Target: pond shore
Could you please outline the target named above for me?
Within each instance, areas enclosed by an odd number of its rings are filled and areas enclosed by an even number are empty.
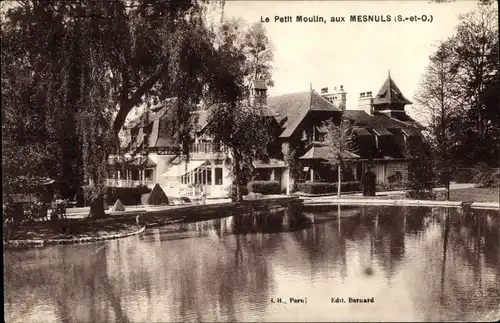
[[[19,225],[12,225],[9,229],[7,242],[4,237],[3,245],[7,248],[25,248],[58,244],[86,243],[120,238],[142,233],[146,227],[162,226],[182,222],[194,222],[240,214],[243,212],[262,211],[277,207],[283,207],[291,203],[302,204],[299,198],[295,197],[271,196],[264,199],[230,203],[166,206],[130,207],[127,211],[113,212],[107,212],[107,217],[97,220],[92,220],[80,215],[76,216],[77,212],[68,212],[68,219],[59,221],[54,223],[49,221],[43,222],[30,222]]]
[[[33,222],[21,225],[16,225],[10,228],[7,243],[4,236],[4,247],[10,247],[23,248],[56,244],[84,243],[120,238],[142,233],[146,227],[162,226],[182,222],[194,222],[225,217],[253,211],[261,211],[272,208],[285,206],[291,203],[297,203],[305,205],[384,205],[411,206],[448,207],[466,207],[499,210],[500,206],[498,202],[472,202],[404,199],[400,194],[390,194],[386,196],[367,197],[351,195],[345,195],[339,199],[335,196],[302,196],[298,197],[280,196],[268,196],[264,199],[250,200],[239,202],[225,202],[209,204],[193,204],[165,206],[127,206],[125,211],[108,211],[106,219],[92,220],[86,218],[88,212],[82,208],[68,209],[68,219],[60,221],[56,226],[49,222]],[[136,215],[140,215],[138,224]]]
[[[19,224],[12,224],[6,232],[4,229],[4,238],[3,243],[4,247],[13,248],[19,248],[38,247],[57,244],[74,244],[94,242],[121,238],[142,233],[145,229],[145,225],[130,221],[119,220],[112,218],[98,219],[100,220],[78,219],[74,219],[60,220],[56,222],[47,221],[43,222],[30,222]]]

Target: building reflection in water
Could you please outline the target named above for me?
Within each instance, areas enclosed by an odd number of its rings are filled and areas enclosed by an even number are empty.
[[[500,284],[500,221],[496,212],[412,207],[311,207],[299,208],[292,205],[267,212],[260,210],[250,210],[244,214],[195,223],[186,223],[148,229],[144,235],[103,243],[69,246],[58,246],[22,251],[6,250],[4,254],[5,319],[10,322],[45,321],[69,322],[210,321],[290,321],[402,320],[451,320],[478,319],[498,308]],[[377,301],[369,306],[331,305],[330,297],[374,297]],[[307,306],[274,304],[270,298],[309,297]]]

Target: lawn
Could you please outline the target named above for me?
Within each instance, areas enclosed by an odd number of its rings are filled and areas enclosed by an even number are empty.
[[[450,190],[450,201],[476,202],[499,202],[499,195],[500,193],[499,188],[478,188],[468,188],[454,189]],[[363,196],[348,195],[348,194],[342,196],[342,198],[357,199],[392,199],[390,200],[399,199],[407,199],[404,193],[399,194],[381,195],[367,197]],[[436,200],[441,201],[445,201],[445,192],[443,191],[436,192]]]
[[[475,188],[470,188],[454,189],[450,190],[450,201],[475,202],[499,202],[499,195],[500,193],[499,188],[481,188],[473,187]],[[388,196],[379,195],[375,198],[382,199],[406,199],[405,194],[397,194],[393,195],[386,195]],[[436,191],[436,200],[441,201],[446,200],[444,191]]]
[[[476,188],[470,188],[458,189],[450,190],[450,200],[454,201],[475,202],[499,202],[500,198],[499,197],[500,192],[499,188]],[[437,192],[437,200],[445,200],[445,196],[444,192]]]

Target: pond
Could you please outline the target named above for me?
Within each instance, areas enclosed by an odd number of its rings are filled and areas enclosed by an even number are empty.
[[[497,211],[412,207],[305,207],[301,209],[291,206],[266,212],[255,212],[213,220],[147,229],[143,235],[112,241],[83,245],[52,246],[38,249],[4,251],[4,309],[6,322],[81,322],[258,321],[460,321],[492,319],[498,311],[500,302],[500,218]],[[367,303],[350,303],[349,299],[368,299]]]

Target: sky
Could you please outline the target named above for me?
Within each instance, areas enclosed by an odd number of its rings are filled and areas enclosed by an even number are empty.
[[[429,63],[429,58],[438,43],[452,36],[460,15],[472,11],[477,5],[477,1],[460,0],[450,3],[430,3],[424,0],[413,1],[237,1],[226,0],[224,15],[241,18],[248,23],[260,22],[261,18],[270,17],[270,22],[264,24],[274,49],[274,65],[273,78],[276,85],[269,90],[269,95],[275,95],[309,90],[311,86],[317,91],[324,87],[333,88],[342,85],[347,93],[347,108],[357,105],[357,99],[361,92],[372,91],[376,94],[387,77],[389,69],[393,79],[406,97],[412,101],[422,75]],[[350,15],[391,15],[391,22],[350,22]],[[407,18],[414,15],[421,16],[425,14],[428,18],[432,15],[433,20],[424,22],[394,22],[394,15],[402,15]],[[324,16],[328,22],[324,23],[308,23],[295,21],[297,15],[308,16]],[[292,22],[274,22],[275,16],[292,16]],[[346,22],[330,23],[330,17],[341,17],[345,17]]]

